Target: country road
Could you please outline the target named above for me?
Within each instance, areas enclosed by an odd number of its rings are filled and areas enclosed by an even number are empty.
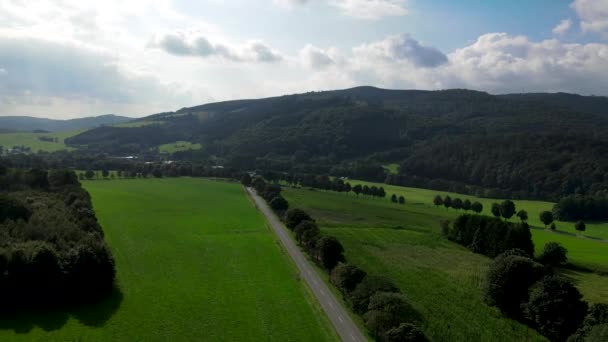
[[[316,297],[321,306],[326,313],[333,325],[336,331],[343,341],[358,342],[368,341],[368,340],[348,314],[346,310],[329,289],[309,261],[291,238],[286,228],[268,206],[262,198],[257,195],[253,189],[247,188],[248,192],[254,201],[258,209],[264,214],[273,230],[278,236],[282,244],[289,254],[297,266],[300,272],[300,276],[304,279]]]

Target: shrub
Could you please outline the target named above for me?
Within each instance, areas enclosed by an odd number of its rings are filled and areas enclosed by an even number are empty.
[[[545,265],[554,266],[558,265],[567,261],[567,249],[556,242],[549,242],[545,244],[542,254],[539,257],[539,261]]]
[[[586,224],[582,221],[578,221],[575,225],[575,230],[582,232],[584,232],[586,229]]]
[[[540,220],[545,226],[545,228],[548,228],[546,227],[554,221],[552,212],[548,211],[542,211],[539,216]]]
[[[512,250],[500,255],[493,261],[487,274],[486,284],[484,290],[484,299],[489,305],[498,307],[503,312],[512,316],[518,316],[520,312],[520,305],[528,300],[528,288],[535,282],[543,276],[543,266],[535,262],[528,257],[519,255],[523,251]]]
[[[316,243],[315,248],[318,262],[327,270],[333,269],[339,262],[343,262],[345,259],[343,254],[344,250],[343,246],[340,243],[335,237],[327,236],[322,236]]]
[[[345,263],[340,263],[332,270],[330,278],[331,282],[344,293],[348,293],[354,290],[359,283],[365,278],[366,272],[356,266]]]
[[[576,333],[568,338],[568,342],[601,341],[606,341],[608,337],[608,304],[602,303],[591,305],[581,327],[577,331]]]
[[[281,195],[274,197],[270,202],[270,207],[274,210],[278,212],[282,212],[288,209],[288,203]]]
[[[373,276],[367,275],[356,287],[354,291],[353,291],[347,296],[351,303],[355,312],[360,314],[366,312],[368,309],[370,297],[377,292],[394,292],[398,294],[399,290],[393,283],[393,282],[386,278],[381,276]]]
[[[388,330],[385,335],[385,340],[388,342],[427,342],[428,340],[424,334],[415,324],[409,323],[402,323],[398,326]]]
[[[293,209],[291,209],[287,211],[286,216],[286,220],[285,218],[287,228],[291,229],[292,230],[301,222],[306,220],[310,221],[314,221],[306,212],[301,209],[297,208]]]
[[[582,300],[582,296],[572,283],[564,279],[554,276],[547,276],[533,286],[530,292],[528,303],[523,306],[525,315],[535,325],[539,332],[548,338],[553,341],[564,341],[575,332],[584,318],[587,310],[587,304]]]
[[[387,331],[403,322],[414,322],[420,320],[420,315],[411,305],[407,300],[405,296],[400,293],[388,292],[377,292],[371,296],[369,301],[368,310],[363,317],[367,327],[376,336],[384,336]]]

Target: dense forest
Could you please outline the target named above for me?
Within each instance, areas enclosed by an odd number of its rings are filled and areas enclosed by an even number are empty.
[[[75,172],[66,170],[34,168],[23,169],[8,167],[0,159],[0,299],[2,312],[26,309],[32,307],[63,305],[67,302],[75,301],[80,302],[98,298],[109,293],[113,288],[115,275],[114,260],[105,242],[102,229],[98,223],[88,193],[81,187]]]
[[[175,159],[198,160],[214,160],[224,165],[244,170],[256,169],[352,177],[401,184],[472,193],[479,195],[556,200],[569,194],[607,196],[608,179],[604,176],[608,171],[608,116],[605,110],[608,99],[601,97],[588,97],[566,94],[522,94],[498,96],[467,90],[423,91],[386,90],[369,87],[361,87],[339,91],[317,92],[256,100],[229,101],[181,109],[175,112],[157,114],[139,120],[143,126],[126,128],[116,127],[100,127],[70,138],[65,142],[84,151],[117,155],[145,155],[158,145],[183,140],[202,144],[203,150],[175,153]],[[400,163],[399,173],[388,178],[381,166],[388,163]]]

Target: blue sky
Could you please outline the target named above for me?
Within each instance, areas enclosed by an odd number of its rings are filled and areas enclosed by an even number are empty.
[[[419,0],[108,0],[101,2],[70,0],[41,0],[33,1],[5,0],[0,3],[0,115],[28,115],[65,118],[111,113],[138,116],[214,101],[370,85],[387,88],[424,89],[469,88],[493,93],[562,91],[585,94],[608,95],[608,8],[608,0],[522,0],[500,1],[463,0],[457,1]]]

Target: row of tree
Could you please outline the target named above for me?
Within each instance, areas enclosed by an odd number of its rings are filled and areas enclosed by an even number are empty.
[[[576,196],[566,196],[561,199],[554,206],[552,211],[555,218],[561,221],[590,220],[608,220],[608,197]]]
[[[11,310],[50,305],[59,305],[68,301],[81,301],[96,298],[112,291],[115,275],[114,260],[104,240],[102,230],[96,219],[88,193],[81,187],[74,172],[65,170],[21,169],[0,167],[0,216],[0,300],[3,304],[0,310]]]
[[[433,204],[437,207],[442,206],[442,205],[446,208],[452,208],[457,210],[461,209],[467,211],[471,210],[472,211],[479,214],[483,211],[483,206],[479,201],[472,202],[467,199],[463,200],[459,198],[452,199],[448,194],[443,199],[440,195],[436,195],[433,200]]]
[[[552,341],[605,341],[608,337],[608,304],[596,304],[589,307],[578,290],[569,280],[555,275],[552,267],[566,261],[566,249],[556,243],[548,243],[538,260],[534,260],[533,256],[527,252],[517,249],[508,250],[497,256],[492,263],[486,277],[486,283],[483,291],[485,300],[489,305],[498,307],[505,315],[526,322]]]

